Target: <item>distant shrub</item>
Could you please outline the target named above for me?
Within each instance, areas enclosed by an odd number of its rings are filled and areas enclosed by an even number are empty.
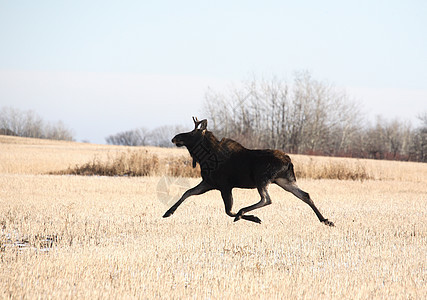
[[[94,158],[93,160],[82,165],[77,165],[61,171],[49,173],[51,174],[62,175],[76,175],[91,176],[95,175],[102,176],[158,176],[165,175],[179,177],[198,177],[200,174],[200,167],[193,168],[190,159],[184,157],[170,158],[161,161],[156,154],[153,154],[146,151],[129,151],[121,153],[114,157],[111,157],[104,161]]]
[[[96,158],[82,165],[77,165],[62,171],[50,173],[52,174],[71,175],[80,175],[89,176],[93,175],[106,176],[151,176],[156,175],[159,168],[159,160],[157,155],[149,154],[148,151],[129,151],[118,154],[116,157],[110,158],[106,161],[102,161]]]
[[[181,157],[177,157],[179,158],[172,158],[168,159],[167,163],[166,168],[163,173],[165,175],[177,177],[200,177],[200,168],[198,164],[195,169],[192,166],[192,162],[191,158]]]
[[[322,179],[354,180],[367,180],[371,178],[366,169],[365,166],[360,163],[353,164],[349,163],[336,161],[332,161],[321,163],[315,162],[312,158],[307,162],[302,163],[295,166],[295,171],[297,179],[299,178]]]

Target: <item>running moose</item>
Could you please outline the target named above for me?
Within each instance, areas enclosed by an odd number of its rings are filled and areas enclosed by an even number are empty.
[[[283,152],[278,150],[250,150],[233,140],[224,138],[220,141],[207,129],[207,119],[200,121],[193,117],[195,127],[192,131],[176,135],[171,141],[178,147],[186,146],[193,160],[193,168],[199,162],[201,169],[202,182],[185,192],[182,196],[163,216],[165,218],[171,216],[182,202],[190,196],[202,194],[213,189],[220,190],[225,206],[226,214],[236,221],[243,219],[261,224],[261,219],[253,215],[246,215],[249,211],[268,205],[272,203],[267,190],[269,184],[274,183],[291,193],[309,205],[322,223],[333,227],[334,223],[323,217],[308,194],[297,186],[291,158]],[[259,202],[241,209],[236,213],[232,212],[233,201],[232,188],[257,188],[261,198]]]

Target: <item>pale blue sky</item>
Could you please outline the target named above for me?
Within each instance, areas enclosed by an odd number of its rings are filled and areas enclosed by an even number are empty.
[[[309,70],[317,80],[324,80],[346,89],[348,94],[363,104],[368,117],[381,113],[387,118],[398,117],[415,122],[417,114],[427,109],[427,1],[175,1],[0,1],[0,105],[34,110],[46,120],[62,120],[75,131],[77,139],[103,143],[106,135],[141,126],[152,128],[165,124],[190,124],[192,115],[200,115],[204,94],[208,86],[218,90],[225,89],[232,82],[238,82],[252,76],[276,76],[290,80],[294,71]]]

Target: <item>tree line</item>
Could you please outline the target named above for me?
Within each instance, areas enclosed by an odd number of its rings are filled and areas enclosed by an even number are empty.
[[[178,133],[186,130],[183,127],[178,125],[174,126],[170,125],[167,125],[159,127],[150,130],[144,127],[119,132],[115,134],[110,135],[105,138],[107,144],[117,145],[132,146],[149,146],[168,147],[172,147],[173,145],[171,142],[172,137]]]
[[[8,107],[2,107],[0,111],[0,134],[24,137],[59,140],[65,140],[70,141],[74,140],[72,131],[66,127],[64,123],[60,121],[53,123],[44,121],[41,117],[31,110],[26,111]]]
[[[427,113],[419,117],[422,122],[421,126],[417,128],[412,128],[411,124],[397,119],[391,121],[378,117],[373,124],[368,122],[363,116],[360,103],[351,100],[345,92],[334,87],[333,85],[316,80],[307,72],[296,73],[291,84],[279,79],[262,80],[252,79],[232,88],[226,93],[209,90],[205,97],[204,110],[209,121],[209,128],[216,133],[218,137],[229,137],[238,141],[247,147],[258,148],[270,148],[281,149],[289,153],[355,157],[362,158],[427,161]]]

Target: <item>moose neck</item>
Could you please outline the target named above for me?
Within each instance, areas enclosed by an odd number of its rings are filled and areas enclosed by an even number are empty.
[[[214,137],[212,133],[206,132],[205,136],[197,143],[192,147],[188,149],[194,161],[196,161],[200,164],[202,175],[207,174],[215,170],[218,166],[220,161],[219,144],[218,140]]]

